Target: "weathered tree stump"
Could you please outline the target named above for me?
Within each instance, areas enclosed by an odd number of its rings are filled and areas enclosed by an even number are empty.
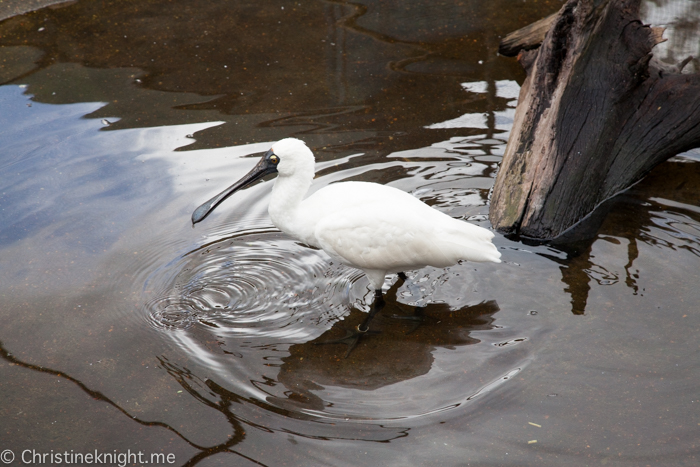
[[[700,146],[700,74],[681,74],[685,61],[673,68],[652,59],[651,49],[661,40],[660,31],[643,24],[639,19],[639,0],[569,0],[556,16],[540,47],[529,51],[523,46],[518,58],[528,74],[522,87],[511,134],[495,184],[490,207],[490,216],[493,226],[500,231],[537,239],[554,239],[591,213],[600,203],[637,182],[656,165],[681,152]]]

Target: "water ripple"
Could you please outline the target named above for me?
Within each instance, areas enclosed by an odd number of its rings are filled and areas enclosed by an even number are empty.
[[[163,330],[182,330],[198,324],[217,329],[219,334],[241,337],[273,337],[284,339],[304,333],[304,320],[313,321],[316,325],[332,323],[348,311],[337,300],[346,296],[351,280],[360,276],[347,269],[331,265],[324,254],[300,244],[281,233],[274,231],[251,231],[207,244],[182,256],[168,266],[153,273],[148,280],[148,286],[161,291],[146,305],[148,322],[154,327]]]

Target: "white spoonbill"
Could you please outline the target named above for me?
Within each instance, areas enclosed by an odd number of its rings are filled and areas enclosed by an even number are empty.
[[[488,230],[453,218],[431,207],[409,194],[392,187],[366,182],[344,182],[328,185],[304,199],[315,175],[315,160],[312,152],[303,141],[291,137],[276,142],[250,172],[237,182],[196,209],[192,216],[193,225],[200,222],[219,204],[234,193],[268,174],[277,173],[270,200],[268,211],[273,224],[279,229],[308,245],[324,250],[331,258],[364,272],[375,292],[372,310],[357,330],[353,345],[361,334],[368,331],[370,321],[383,307],[382,286],[388,273],[397,273],[405,280],[404,271],[430,266],[441,268],[456,264],[460,260],[499,263],[501,255],[491,241],[494,234]]]

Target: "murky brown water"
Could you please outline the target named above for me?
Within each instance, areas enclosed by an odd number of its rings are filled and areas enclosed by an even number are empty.
[[[0,395],[0,450],[12,449],[17,463],[36,452],[172,453],[177,465],[697,465],[700,448],[699,272],[700,264],[700,156],[696,151],[665,163],[637,186],[608,203],[588,224],[590,239],[566,246],[528,245],[496,235],[504,264],[463,264],[443,270],[427,268],[408,274],[421,285],[422,297],[388,280],[388,305],[372,325],[383,332],[364,339],[346,360],[343,345],[318,345],[360,322],[372,298],[365,276],[276,231],[265,214],[271,183],[261,183],[237,194],[194,230],[190,224],[191,210],[247,171],[271,142],[292,135],[306,140],[318,156],[316,189],[339,180],[366,180],[398,186],[450,215],[488,227],[488,196],[507,138],[522,73],[516,61],[495,55],[499,37],[559,8],[560,2],[325,2],[91,1],[82,0],[10,18],[1,23],[0,111]],[[402,320],[420,297],[428,300],[423,325]]]

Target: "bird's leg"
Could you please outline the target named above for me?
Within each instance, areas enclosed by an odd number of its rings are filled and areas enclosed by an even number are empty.
[[[381,289],[375,290],[375,295],[371,311],[365,319],[357,328],[358,332],[364,333],[368,331],[370,322],[379,311],[384,308],[385,304],[382,293]]]
[[[384,307],[385,303],[382,294],[381,289],[375,291],[375,298],[373,302],[372,309],[365,320],[353,330],[346,330],[346,335],[342,338],[315,343],[316,345],[320,345],[341,343],[346,344],[348,348],[344,358],[347,358],[350,353],[355,347],[363,335],[370,334],[375,334],[379,331],[369,331],[369,324],[373,317]]]
[[[414,322],[411,328],[406,334],[409,334],[415,331],[425,320],[425,308],[421,294],[420,286],[412,281],[408,281],[407,275],[400,271],[397,275],[406,285],[412,297],[416,299],[416,305],[413,311],[413,315],[411,316],[392,315],[392,318],[410,321]],[[396,304],[402,308],[399,303]]]

